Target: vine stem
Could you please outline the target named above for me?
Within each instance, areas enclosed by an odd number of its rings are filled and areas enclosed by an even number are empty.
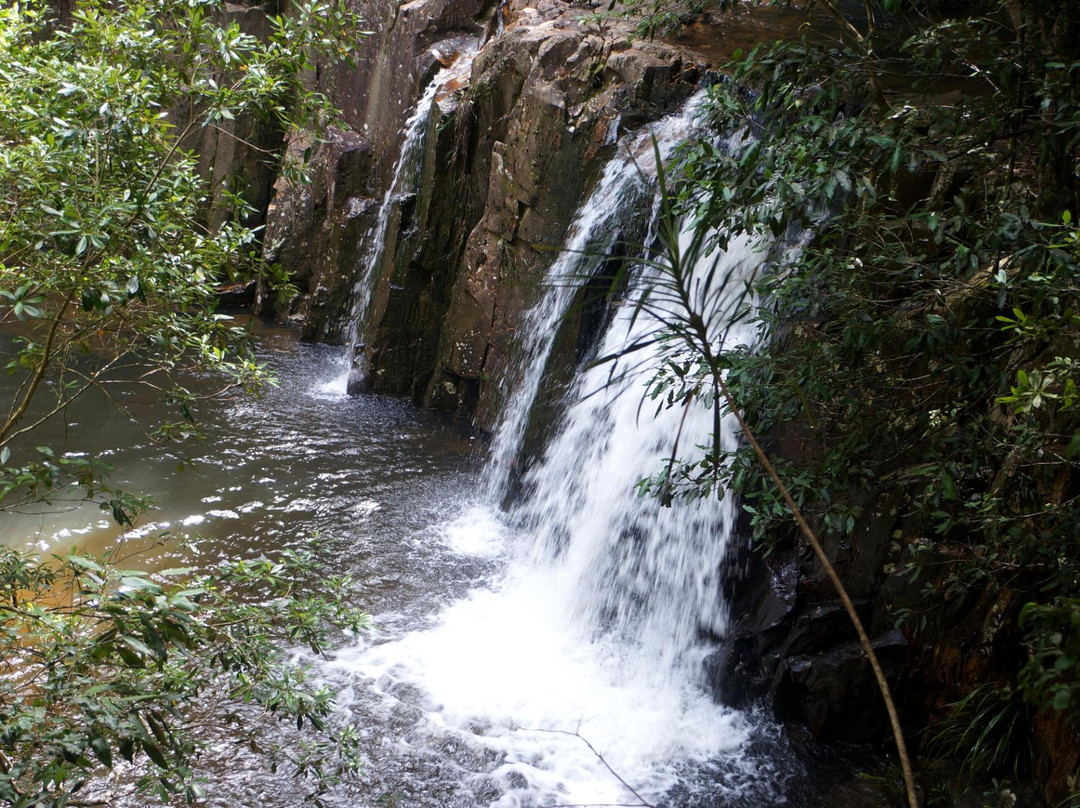
[[[835,589],[858,636],[862,648],[870,664],[888,714],[901,766],[909,808],[920,808],[909,755],[891,690],[867,632],[848,593],[815,533],[808,523],[743,416],[723,378],[720,358],[712,347],[707,320],[696,307],[689,283],[689,273],[683,267],[693,265],[702,252],[707,230],[696,226],[691,244],[685,249],[680,248],[678,227],[672,210],[672,198],[668,191],[657,144],[654,139],[653,145],[658,171],[658,183],[668,227],[662,230],[660,236],[667,254],[665,263],[659,264],[671,277],[670,285],[682,313],[676,317],[682,321],[676,332],[687,346],[701,355],[715,388],[720,391],[746,439],[805,536]],[[830,0],[821,0],[826,7],[831,7]],[[712,405],[719,408],[719,400]]]
[[[751,446],[754,453],[775,485],[833,585],[857,633],[860,643],[872,669],[888,714],[903,774],[909,808],[921,808],[915,786],[912,768],[898,714],[889,685],[867,632],[846,589],[828,558],[819,540],[781,479],[738,408],[725,382],[714,366],[713,375],[743,434]]]
[[[819,0],[816,4],[825,10],[840,26],[862,51],[873,102],[875,107],[880,111],[889,110],[889,104],[885,96],[875,64],[873,48],[873,38],[875,25],[872,7],[868,1],[864,3],[867,16],[868,30],[865,35],[859,32],[857,28],[851,23],[831,0]]]

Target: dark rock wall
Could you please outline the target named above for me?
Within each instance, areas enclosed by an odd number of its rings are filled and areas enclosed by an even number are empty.
[[[591,29],[578,20],[583,10],[557,0],[544,0],[534,7],[518,2],[500,8],[506,27],[495,37],[494,6],[443,0],[418,0],[395,9],[364,8],[367,18],[383,20],[362,46],[358,71],[337,70],[319,79],[333,91],[352,133],[337,133],[316,151],[313,186],[295,189],[279,181],[267,220],[267,255],[291,271],[300,294],[285,304],[263,300],[263,312],[300,322],[306,338],[348,343],[348,312],[364,251],[401,147],[401,129],[421,89],[439,67],[482,40],[469,76],[440,92],[426,126],[418,193],[394,202],[382,258],[374,270],[370,303],[359,333],[368,390],[409,397],[419,404],[472,417],[481,427],[491,426],[499,408],[499,381],[508,369],[519,317],[536,299],[538,283],[565,237],[567,227],[619,135],[671,110],[692,91],[700,71],[689,56],[676,48],[651,42],[628,43],[624,31]]]
[[[923,551],[917,579],[906,572],[910,548],[930,545],[922,526],[905,514],[903,494],[882,488],[851,493],[852,501],[863,508],[863,519],[850,539],[821,533],[825,550],[852,598],[888,678],[912,752],[936,754],[944,750],[927,747],[928,728],[949,715],[950,707],[980,685],[1011,685],[1023,660],[1023,636],[1018,622],[1021,606],[1038,595],[1036,575],[1013,575],[1008,583],[974,585],[957,594],[946,585],[949,578],[962,572],[967,548],[940,545],[932,558]],[[794,527],[787,534],[770,536],[771,549],[766,555],[745,543],[728,561],[727,590],[732,621],[711,669],[718,691],[732,704],[770,703],[779,719],[804,724],[816,739],[890,745],[891,729],[875,679],[844,609],[808,543]],[[1080,765],[1076,727],[1057,714],[1033,716],[1030,726],[1038,785],[1051,805],[1063,798]],[[797,426],[774,442],[771,451],[779,456],[814,450],[791,437],[799,432]]]
[[[332,130],[313,155],[310,168],[311,184],[292,186],[279,178],[268,210],[264,240],[264,258],[282,265],[300,294],[284,299],[275,298],[265,289],[260,289],[260,307],[263,313],[302,324],[304,338],[342,341],[341,329],[348,316],[352,286],[352,268],[359,263],[363,250],[363,237],[370,227],[377,202],[368,196],[373,172],[373,156],[369,144],[356,133]],[[302,152],[311,146],[307,143],[294,141],[288,148]]]
[[[475,216],[458,254],[431,252],[436,261],[451,257],[449,294],[428,377],[413,394],[425,406],[471,411],[479,425],[489,426],[497,415],[499,383],[511,361],[515,332],[524,310],[535,302],[540,278],[563,241],[572,216],[612,151],[610,146],[626,126],[654,119],[680,102],[691,90],[698,71],[676,50],[643,42],[627,48],[624,41],[596,36],[574,19],[579,12],[557,2],[520,12],[504,33],[484,48],[474,64],[470,84],[456,110],[454,144],[465,149],[458,157],[466,177],[454,200],[466,200],[466,210]],[[371,370],[377,375],[387,366],[378,348],[371,355]],[[399,276],[406,289],[409,277]]]

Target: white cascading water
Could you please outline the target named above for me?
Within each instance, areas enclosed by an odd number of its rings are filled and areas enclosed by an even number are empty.
[[[694,95],[681,113],[667,117],[651,128],[618,144],[616,154],[607,164],[595,189],[576,213],[564,247],[547,272],[544,283],[548,291],[538,304],[525,315],[525,322],[518,332],[523,335],[518,366],[523,370],[519,379],[503,383],[512,388],[504,393],[505,404],[495,433],[487,476],[496,497],[507,484],[510,470],[518,455],[530,412],[536,399],[561,319],[587,275],[583,268],[605,254],[621,217],[632,207],[652,198],[657,175],[655,157],[657,151],[665,162],[679,145],[690,137],[704,94]]]
[[[348,355],[357,363],[362,329],[368,313],[375,284],[375,274],[384,256],[391,217],[395,204],[405,195],[416,192],[422,168],[421,154],[433,106],[439,91],[452,82],[468,76],[477,51],[473,48],[458,53],[450,65],[439,70],[426,87],[407,118],[402,131],[403,139],[398,158],[395,162],[391,180],[377,214],[375,222],[366,237],[367,247],[363,254],[362,269],[353,290],[350,318],[346,331],[350,339]],[[362,375],[363,367],[355,367],[355,374]]]
[[[566,621],[600,627],[632,645],[627,664],[682,677],[694,674],[708,648],[698,644],[702,631],[721,636],[726,628],[720,564],[735,526],[736,508],[730,497],[662,507],[654,497],[636,498],[634,485],[643,477],[661,472],[678,436],[681,457],[697,458],[712,441],[713,414],[704,405],[655,411],[657,403],[645,400],[644,382],[656,363],[646,361],[642,372],[631,372],[629,380],[609,385],[612,368],[601,364],[580,374],[571,393],[571,404],[561,430],[526,477],[527,499],[514,512],[532,538],[532,564],[552,564],[557,570],[558,603],[566,610]],[[729,278],[725,295],[714,303],[732,313],[745,288],[742,282],[761,264],[762,255],[747,241],[738,241],[720,258],[719,276]],[[622,304],[600,347],[600,355],[615,354],[656,332],[659,324],[646,313],[634,317],[636,302],[632,299]],[[732,451],[739,444],[735,419],[721,420],[721,448]],[[729,328],[726,347],[753,340],[753,327]],[[638,287],[647,287],[652,270],[643,270]],[[641,364],[641,355],[627,358]],[[710,265],[717,255],[702,259]]]
[[[569,392],[565,417],[542,455],[525,476],[526,499],[502,514],[496,510],[498,480],[487,505],[470,509],[444,528],[445,541],[460,552],[507,557],[502,579],[446,607],[431,626],[381,644],[361,644],[338,655],[332,666],[366,681],[369,688],[387,698],[404,691],[423,714],[427,734],[494,753],[498,764],[485,775],[497,783],[499,796],[486,803],[504,808],[544,805],[638,804],[642,798],[655,803],[673,788],[708,791],[708,805],[739,791],[749,780],[771,780],[743,750],[753,724],[744,714],[717,704],[704,682],[703,661],[726,626],[720,567],[737,514],[729,496],[665,507],[635,494],[637,480],[661,470],[679,430],[682,455],[712,441],[713,417],[705,407],[654,412],[655,404],[642,404],[648,372],[610,385],[611,367],[597,366],[580,371]],[[664,157],[692,133],[695,101],[684,112],[621,144],[597,187],[577,215],[565,248],[549,273],[550,288],[520,332],[532,336],[524,349],[526,369],[511,396],[493,451],[493,477],[506,476],[540,385],[557,324],[575,294],[567,281],[578,270],[582,255],[633,204],[654,204],[653,139]],[[729,285],[711,304],[718,312],[733,306],[764,257],[747,242],[733,242],[727,251],[701,260]],[[620,306],[602,338],[599,355],[615,354],[658,326],[648,315],[634,316],[635,302],[653,270],[639,267],[627,301]],[[752,331],[734,326],[726,330],[726,345],[752,341]],[[737,445],[733,423],[723,420],[720,439],[726,449]]]

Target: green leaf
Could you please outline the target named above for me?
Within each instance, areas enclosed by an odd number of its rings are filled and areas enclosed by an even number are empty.
[[[127,589],[135,591],[144,591],[157,594],[162,591],[160,586],[153,582],[142,577],[136,577],[127,575],[120,578],[120,582],[121,586]]]
[[[952,477],[947,474],[942,477],[943,494],[947,500],[955,500],[957,496],[957,489],[956,484]]]
[[[121,635],[119,638],[123,643],[136,652],[144,657],[154,657],[156,656],[153,650],[139,639],[130,635]]]
[[[71,554],[65,558],[73,565],[99,573],[104,573],[104,568],[96,561],[88,557]]]
[[[98,760],[105,766],[111,768],[113,764],[113,760],[111,748],[109,743],[103,736],[94,736],[91,741],[91,747]]]
[[[195,569],[188,567],[178,567],[176,568],[170,568],[158,571],[157,575],[165,577],[186,577],[192,575]]]
[[[117,653],[128,667],[138,669],[146,668],[146,660],[142,657],[124,645],[116,645],[114,647]],[[130,760],[130,757],[125,755],[125,759]]]
[[[1070,690],[1066,688],[1058,688],[1050,702],[1050,706],[1054,709],[1063,712],[1069,709],[1072,701],[1072,695]]]
[[[133,739],[129,736],[124,736],[119,739],[117,743],[117,748],[120,753],[122,758],[128,762],[133,762],[135,751],[135,744]]]
[[[163,753],[158,745],[152,741],[144,739],[142,742],[142,747],[152,762],[160,768],[166,770],[170,768],[169,761]]]
[[[1080,452],[1080,430],[1079,432],[1074,433],[1065,451],[1065,457],[1070,460],[1076,457]]]

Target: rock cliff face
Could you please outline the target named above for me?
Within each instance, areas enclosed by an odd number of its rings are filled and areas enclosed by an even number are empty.
[[[315,184],[299,190],[279,183],[267,218],[266,253],[292,271],[302,293],[285,309],[265,300],[264,310],[300,321],[306,338],[345,342],[355,284],[370,270],[368,302],[358,327],[366,389],[408,397],[425,406],[472,415],[481,426],[490,426],[498,409],[497,381],[506,370],[520,314],[535,300],[537,282],[564,238],[571,218],[620,134],[666,113],[689,94],[700,74],[691,57],[675,48],[650,42],[627,43],[624,31],[592,29],[577,19],[586,11],[555,0],[545,0],[534,7],[512,2],[495,9],[476,3],[418,0],[385,15],[357,61],[369,67],[325,78],[353,131],[335,132],[314,157]],[[426,120],[415,167],[420,177],[415,189],[390,200],[381,258],[372,264],[369,245],[401,148],[401,127],[420,91],[440,67],[470,58],[472,69],[440,90]]]

